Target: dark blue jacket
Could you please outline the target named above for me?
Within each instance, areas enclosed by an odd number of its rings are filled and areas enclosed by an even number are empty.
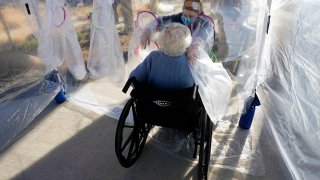
[[[187,88],[193,86],[194,82],[189,66],[188,61],[187,55],[185,54],[175,57],[169,56],[159,51],[152,51],[146,58],[146,59],[131,72],[130,77],[135,76],[139,82],[150,85],[153,87],[161,89],[178,89]]]

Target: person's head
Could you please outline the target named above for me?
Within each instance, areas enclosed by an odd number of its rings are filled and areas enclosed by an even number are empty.
[[[170,56],[179,56],[185,53],[187,49],[190,45],[192,40],[191,33],[188,27],[185,26],[179,23],[170,23],[167,25],[161,30],[157,41],[160,47],[160,51]]]
[[[182,20],[185,25],[189,25],[191,23],[192,19],[193,18],[199,15],[203,12],[202,6],[202,2],[201,4],[200,0],[185,0],[184,3],[182,11]]]

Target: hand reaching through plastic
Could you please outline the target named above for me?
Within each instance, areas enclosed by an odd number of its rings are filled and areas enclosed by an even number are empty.
[[[197,58],[197,54],[195,49],[193,48],[189,48],[187,52],[188,60],[189,58],[189,62],[192,66],[194,64]]]
[[[142,48],[142,49],[146,49],[147,46],[150,45],[151,38],[152,34],[152,30],[150,29],[146,29],[142,34],[140,40],[140,44]]]
[[[190,64],[194,64],[196,60],[200,58],[201,55],[204,55],[201,53],[205,53],[204,49],[203,51],[203,43],[200,42],[202,41],[193,41],[192,45],[188,48],[187,53],[187,54],[189,61]]]

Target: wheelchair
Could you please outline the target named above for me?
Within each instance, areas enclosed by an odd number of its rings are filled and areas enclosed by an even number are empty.
[[[127,102],[123,109],[118,122],[115,138],[115,149],[116,155],[121,165],[126,168],[131,167],[138,159],[142,152],[150,130],[155,125],[170,128],[181,129],[193,134],[194,146],[193,158],[199,157],[198,166],[198,179],[207,179],[208,170],[210,159],[212,131],[213,124],[207,115],[198,92],[198,86],[195,85],[189,88],[176,90],[159,90],[140,83],[132,76],[126,83],[122,90],[125,94],[131,85],[134,87],[130,93],[131,97]],[[130,122],[129,114],[132,114],[133,122]]]

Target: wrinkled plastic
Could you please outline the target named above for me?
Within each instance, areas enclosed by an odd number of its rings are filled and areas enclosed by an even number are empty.
[[[96,15],[92,14],[93,8],[93,4],[103,2],[101,1],[96,1],[70,2],[68,0],[68,10],[70,10],[70,18],[73,22],[78,36],[82,52],[86,61],[89,56],[89,51],[91,47],[90,40],[98,42],[99,46],[96,46],[97,43],[93,43],[94,49],[91,54],[96,53],[96,55],[101,55],[105,57],[101,62],[110,65],[108,61],[110,60],[112,54],[122,56],[118,59],[112,59],[112,66],[117,69],[111,69],[112,73],[100,71],[104,74],[98,74],[100,78],[94,79],[92,75],[91,78],[80,81],[75,81],[72,75],[68,71],[67,64],[63,64],[59,71],[61,75],[62,81],[65,85],[65,89],[68,100],[80,106],[102,115],[105,114],[111,117],[118,118],[124,105],[124,101],[128,99],[129,95],[123,94],[121,91],[123,84],[122,79],[125,75],[125,67],[121,67],[124,61],[121,53],[121,49],[117,49],[113,44],[119,42],[111,42],[111,39],[116,40],[117,32],[112,26],[110,22],[114,22],[111,11],[103,12],[103,18],[96,26],[101,27],[107,26],[105,30],[96,29],[92,40],[90,33],[92,34],[94,26],[90,23],[98,19]],[[105,1],[105,7],[109,7],[111,1]],[[108,16],[105,22],[103,19],[106,13]],[[96,66],[94,62],[91,66]],[[98,64],[99,60],[95,63]]]
[[[38,50],[39,52],[39,57],[44,61],[47,66],[47,69],[51,70],[59,67],[66,63],[69,70],[73,77],[78,80],[82,80],[87,74],[84,62],[79,44],[69,15],[67,7],[65,5],[65,0],[58,0],[56,1],[47,1],[46,4],[45,16],[42,23]]]
[[[38,42],[34,34],[33,24],[30,24],[26,9],[23,3],[18,1],[6,1],[1,4],[0,19],[0,91],[0,103],[7,102],[14,98],[20,94],[29,90],[41,81],[45,72],[45,67],[39,58],[35,56],[37,53],[37,46]],[[34,9],[30,7],[30,12],[34,14]],[[15,13],[15,17],[11,16]]]
[[[34,7],[31,3],[39,4],[35,1],[23,1],[10,0],[0,2],[0,76],[0,151],[4,150],[10,144],[14,142],[35,119],[36,116],[50,103],[61,87],[60,85],[46,80],[44,78],[46,70],[45,64],[37,56],[38,42],[36,38],[37,30],[37,17],[37,7]],[[25,2],[30,3],[29,9],[31,14],[29,15],[26,10]]]
[[[234,1],[212,1],[211,4],[210,16],[215,20],[216,34],[215,42],[217,42],[216,47],[216,52],[217,60],[221,62],[234,82],[235,87],[233,89],[232,103],[238,106],[238,115],[230,121],[237,123],[241,114],[245,113],[245,102],[247,98],[254,95],[254,90],[258,85],[257,75],[261,72],[257,72],[258,62],[259,58],[261,58],[262,52],[264,45],[264,40],[266,33],[267,20],[269,9],[267,3],[269,1],[254,1],[250,0]]]
[[[320,165],[320,117],[319,104],[320,94],[319,89],[320,85],[319,74],[320,69],[319,62],[320,37],[319,18],[320,14],[319,10],[320,2],[308,0],[301,1],[295,0],[282,1],[274,0],[272,5],[271,12],[271,18],[268,38],[266,42],[266,46],[265,53],[261,62],[260,75],[260,81],[263,82],[258,91],[264,113],[265,118],[269,126],[269,130],[273,136],[286,163],[291,172],[293,179],[319,179],[320,175],[319,169]]]
[[[123,54],[120,44],[118,33],[114,25],[114,19],[113,15],[112,4],[107,0],[95,0],[93,4],[92,11],[90,45],[87,67],[90,73],[90,77],[96,79],[104,76],[108,76],[111,81],[120,82],[124,80],[124,74],[125,68]]]
[[[129,94],[125,94],[121,91],[122,87],[118,83],[110,82],[109,77],[103,77],[96,80],[89,80],[86,82],[77,82],[75,83],[73,79],[69,76],[64,76],[65,80],[68,82],[67,85],[66,92],[69,96],[69,100],[74,103],[78,105],[88,109],[99,114],[104,115],[104,114],[116,119],[120,118],[121,111],[129,97]]]
[[[20,93],[16,92],[16,96],[8,101],[0,103],[0,111],[1,115],[0,122],[0,151],[2,151],[5,147],[11,143],[34,121],[36,116],[46,107],[60,90],[61,86],[59,84],[46,80],[37,82],[34,86],[27,90],[23,89],[24,91]]]
[[[215,167],[231,169],[243,173],[258,176],[264,175],[265,171],[264,167],[262,154],[259,142],[254,141],[253,138],[255,134],[251,131],[239,129],[228,122],[219,122],[216,127],[213,133],[210,162],[210,167]],[[193,159],[194,141],[192,135],[180,130],[170,129],[168,128],[154,127],[149,134],[152,139],[151,144],[160,149],[167,152],[173,156],[181,158],[197,163],[198,159]]]
[[[129,46],[128,50],[128,54],[127,73],[128,71],[127,77],[129,77],[130,72],[136,67],[146,58],[148,54],[154,50],[158,50],[158,47],[156,43],[156,39],[154,36],[154,34],[158,26],[156,15],[151,12],[147,11],[142,11],[140,12],[139,12],[135,20],[135,28],[132,35]],[[143,37],[148,38],[150,38],[150,43],[146,45],[146,48],[142,47],[141,44],[141,40]]]
[[[199,92],[207,112],[210,118],[215,124],[222,119],[226,112],[228,107],[232,89],[232,83],[231,79],[226,71],[223,67],[221,63],[213,63],[209,55],[214,42],[214,24],[208,19],[204,17],[200,17],[191,24],[192,30],[192,43],[188,51],[191,56],[189,56],[190,66],[192,74],[196,83],[199,87]]]
[[[41,61],[37,57],[31,56],[16,52],[13,53],[9,52],[2,52],[0,59],[1,63],[0,80],[0,103],[2,103],[10,101],[20,94],[27,91],[32,88],[41,81],[45,72],[45,68]]]
[[[39,38],[40,29],[41,25],[41,21],[39,9],[38,2],[37,0],[20,0],[22,8],[24,5],[25,9],[24,11],[30,25],[36,38]]]

